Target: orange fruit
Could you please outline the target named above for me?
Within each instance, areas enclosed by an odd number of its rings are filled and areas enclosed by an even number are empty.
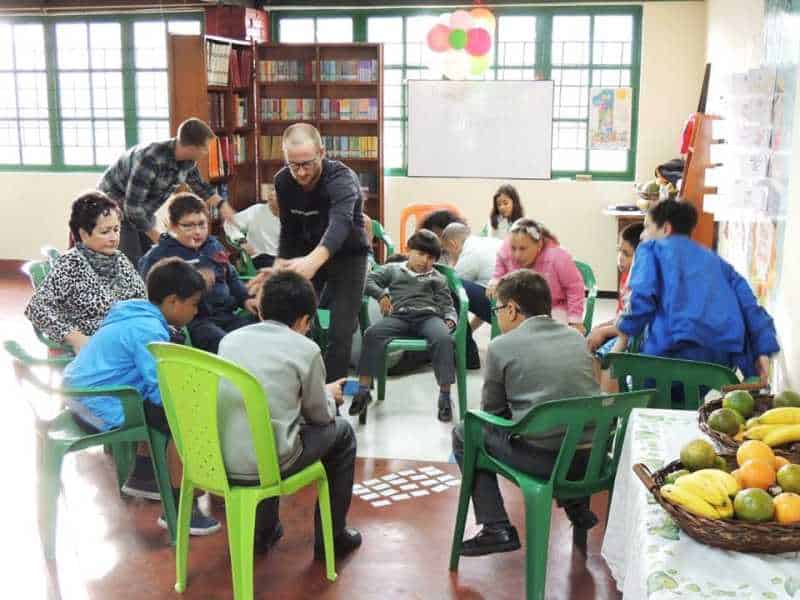
[[[800,495],[793,493],[781,493],[773,499],[775,510],[775,519],[778,523],[785,524],[791,524],[800,522]]]
[[[749,440],[741,444],[737,452],[737,463],[741,466],[746,462],[753,459],[762,460],[774,465],[775,456],[771,448],[765,443],[759,440]]]
[[[763,460],[755,459],[751,459],[743,463],[739,469],[739,474],[737,478],[740,481],[743,488],[759,488],[765,490],[776,483],[776,473],[774,467],[774,459],[768,462]]]
[[[735,469],[730,473],[736,480],[740,487],[740,488],[744,489],[744,486],[741,477],[740,469]]]
[[[780,468],[791,463],[786,458],[778,456],[776,456],[775,459],[775,467],[776,471],[780,470]]]

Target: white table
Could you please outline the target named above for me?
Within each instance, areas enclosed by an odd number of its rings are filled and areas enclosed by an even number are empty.
[[[800,561],[797,553],[777,555],[747,554],[722,550],[698,543],[679,529],[663,509],[658,505],[632,470],[634,464],[641,462],[655,470],[677,458],[684,443],[704,435],[698,429],[695,412],[648,409],[636,409],[631,415],[614,486],[614,493],[602,550],[602,555],[626,600],[653,600],[699,598],[731,598],[759,600],[800,598]]]

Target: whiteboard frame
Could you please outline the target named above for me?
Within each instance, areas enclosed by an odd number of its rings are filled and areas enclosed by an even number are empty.
[[[555,85],[553,80],[458,80],[454,81],[440,80],[407,80],[406,108],[407,118],[407,133],[406,146],[407,154],[406,177],[454,179],[511,179],[544,181],[552,180],[552,149],[553,139],[554,91]],[[532,84],[536,86],[547,85],[550,89],[550,143],[548,173],[547,177],[524,177],[516,175],[508,175],[486,176],[417,174],[413,173],[411,168],[412,128],[410,124],[412,120],[411,101],[411,88],[419,84],[431,84],[432,82],[438,85],[445,84],[455,84],[460,85],[464,83],[486,85],[492,85],[514,83]]]

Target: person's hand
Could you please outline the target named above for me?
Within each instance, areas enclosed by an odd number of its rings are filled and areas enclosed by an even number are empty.
[[[456,329],[456,323],[451,319],[445,319],[445,323],[451,332]]]
[[[344,400],[343,393],[343,386],[347,378],[342,378],[333,382],[326,384],[326,388],[328,392],[334,399],[336,405],[341,406]]]
[[[379,299],[379,304],[381,312],[384,316],[388,315],[392,312],[393,306],[389,295],[385,295]]]
[[[488,283],[486,289],[486,296],[491,300],[496,299],[496,290],[498,283],[498,279],[491,279]]]
[[[318,265],[311,259],[307,256],[291,260],[286,268],[293,271],[310,280],[314,277],[318,270],[320,265]]]
[[[78,354],[82,348],[88,342],[90,338],[78,330],[74,330],[66,335],[63,340],[72,347],[76,354]]]
[[[258,316],[258,302],[257,298],[249,298],[244,302],[243,306],[247,311],[254,315]]]
[[[251,257],[256,256],[257,252],[256,248],[249,242],[245,241],[246,242],[241,243],[241,248]]]
[[[765,385],[769,384],[770,361],[769,357],[765,355],[759,355],[756,360],[756,370],[761,379],[761,382]]]
[[[206,285],[206,289],[209,290],[214,286],[216,276],[213,270],[209,268],[199,268],[198,271],[202,276],[204,280]]]
[[[594,328],[587,337],[587,347],[590,352],[594,352],[605,342],[607,338],[599,328]]]
[[[160,231],[156,228],[151,228],[145,232],[146,236],[155,244],[159,244],[160,235]]]
[[[576,322],[574,323],[569,323],[569,326],[575,329],[581,333],[582,335],[586,335],[586,330],[582,322]]]
[[[260,270],[259,270],[257,274],[250,280],[246,284],[247,289],[250,294],[256,294],[260,289],[264,281],[270,277],[274,269],[272,268],[265,268]]]

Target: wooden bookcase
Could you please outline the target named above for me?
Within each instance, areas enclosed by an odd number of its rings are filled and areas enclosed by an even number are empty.
[[[305,121],[316,126],[324,138],[328,157],[340,160],[355,171],[366,188],[363,210],[371,217],[384,223],[383,181],[383,62],[381,45],[361,43],[341,44],[255,44],[255,96],[259,142],[259,181],[268,184],[285,164],[277,140],[289,124]],[[332,137],[362,138],[361,154],[357,157],[348,143],[346,154],[341,146],[334,148],[330,143]],[[322,111],[334,101],[339,104],[339,116]],[[305,113],[296,111],[303,107],[291,102],[297,99],[306,99]],[[350,119],[340,118],[348,107]],[[376,245],[377,256],[382,256],[383,248]],[[263,112],[267,107],[274,109],[269,113]]]
[[[258,198],[257,135],[253,81],[252,46],[250,42],[214,36],[170,35],[168,39],[169,97],[171,134],[175,135],[179,124],[188,117],[197,117],[209,123],[220,141],[228,138],[230,146],[236,138],[240,139],[246,155],[245,160],[236,160],[232,155],[225,175],[210,176],[208,158],[199,163],[201,174],[210,184],[227,184],[229,201],[236,210],[240,210],[252,204]],[[207,50],[212,43],[215,48],[227,48],[245,58],[249,80],[236,82],[230,69],[225,83],[212,81],[209,85],[209,73],[207,69]],[[236,98],[241,98],[246,106],[247,118],[245,122],[237,123],[237,113]],[[211,123],[212,103],[221,101],[223,109],[217,122]]]

